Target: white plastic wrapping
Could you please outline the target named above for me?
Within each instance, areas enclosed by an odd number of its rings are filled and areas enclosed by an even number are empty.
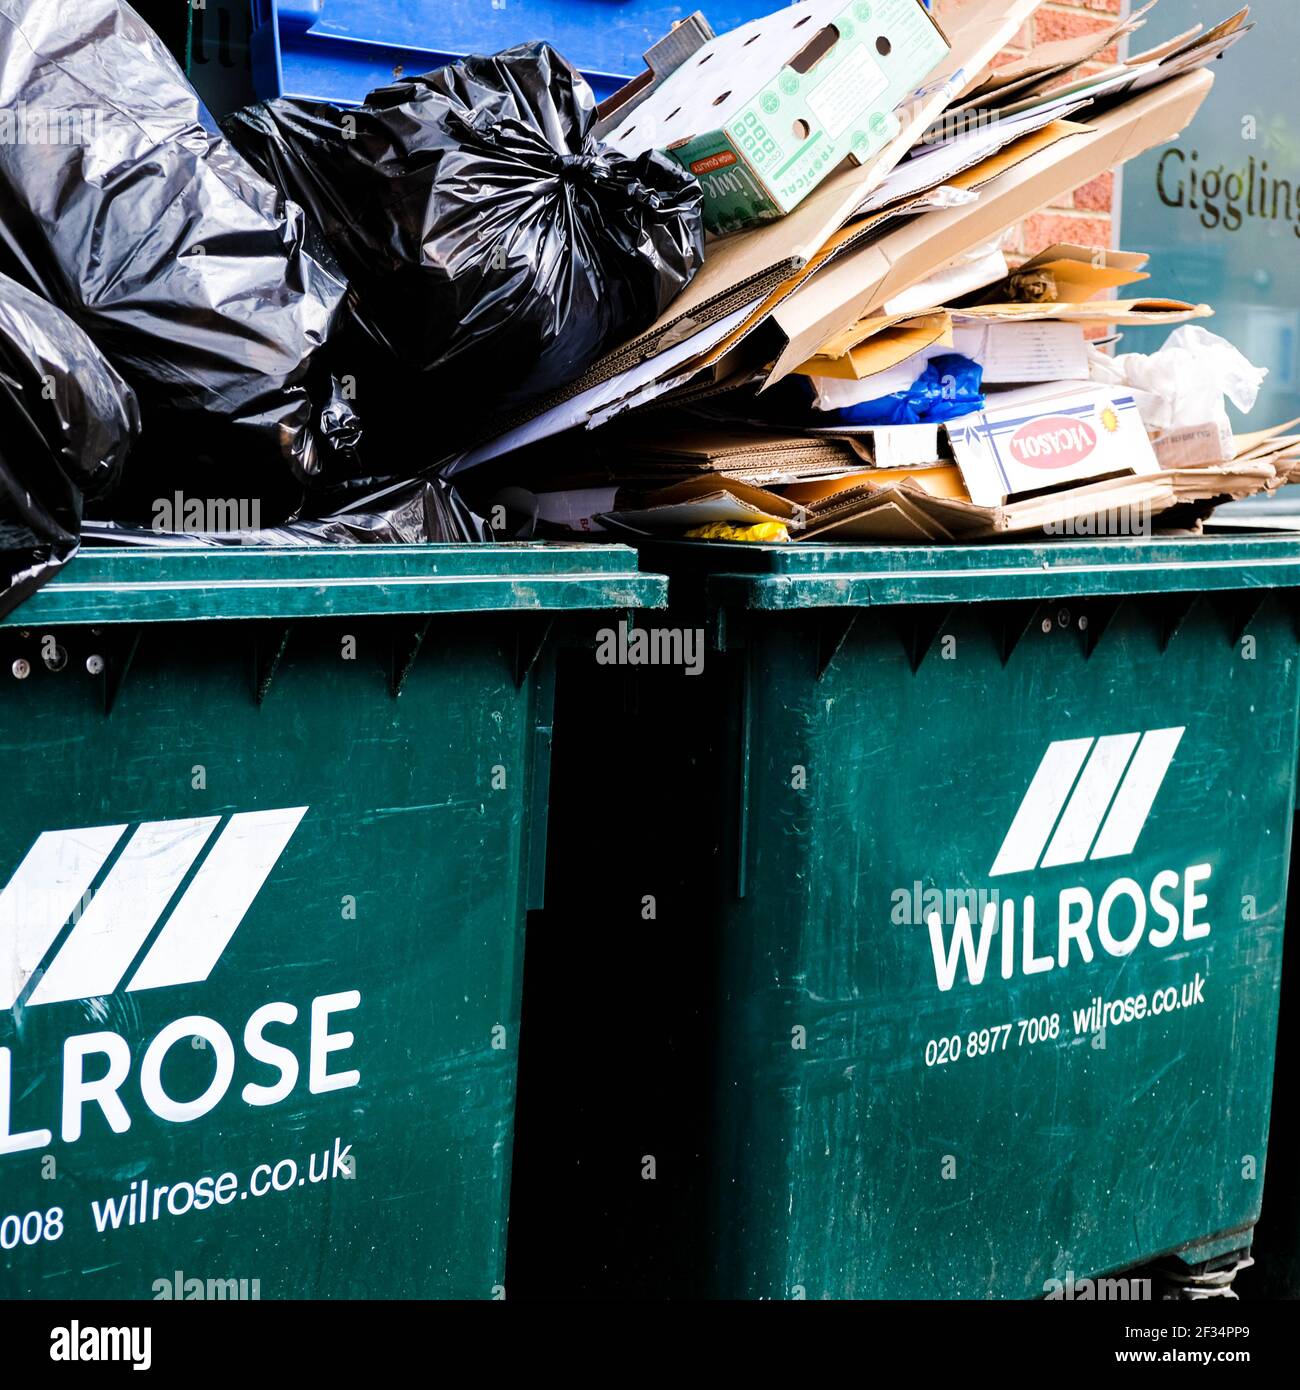
[[[1094,349],[1091,353],[1092,380],[1110,385],[1127,386],[1134,392],[1143,421],[1150,433],[1157,434],[1193,426],[1220,424],[1230,431],[1226,408],[1228,399],[1240,411],[1247,414],[1254,406],[1269,370],[1255,366],[1231,343],[1199,326],[1189,325],[1178,328],[1155,354],[1127,354],[1112,358]]]

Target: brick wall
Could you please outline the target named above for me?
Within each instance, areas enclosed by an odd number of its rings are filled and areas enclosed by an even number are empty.
[[[1058,200],[1056,204],[1010,230],[1005,240],[1006,251],[1015,258],[1026,257],[1059,242],[1108,247],[1114,244],[1112,217],[1115,175],[1109,173]],[[1102,30],[1114,24],[1121,13],[1122,0],[1047,0],[1006,52],[1008,58],[1021,56],[1035,44]],[[940,19],[959,10],[966,0],[938,0],[936,11]],[[1105,63],[1114,62],[1119,55],[1111,48],[1100,56]]]

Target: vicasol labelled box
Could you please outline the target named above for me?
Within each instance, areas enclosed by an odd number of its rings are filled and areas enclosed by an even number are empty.
[[[803,0],[710,40],[683,61],[645,97],[646,76],[636,79],[602,107],[607,143],[632,156],[654,147],[664,150],[698,177],[706,194],[705,219],[710,232],[726,233],[778,218],[793,209],[848,156],[865,164],[902,129],[897,111],[947,56],[950,46],[920,0]],[[625,122],[616,121],[620,106],[629,110]]]
[[[1042,491],[1070,483],[1116,475],[1151,474],[1162,471],[1131,392],[1083,383],[1026,388],[991,397],[987,410],[947,423],[945,430],[971,500],[979,506],[999,507],[1015,496]]]

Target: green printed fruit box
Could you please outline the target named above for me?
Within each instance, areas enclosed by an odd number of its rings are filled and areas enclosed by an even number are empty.
[[[865,164],[898,134],[901,126],[897,111],[949,54],[948,41],[919,0],[805,0],[712,39],[690,56],[635,107],[606,141],[630,156],[651,148],[662,149],[698,177],[705,191],[705,222],[710,231],[725,234],[781,217],[795,207],[847,157]]]

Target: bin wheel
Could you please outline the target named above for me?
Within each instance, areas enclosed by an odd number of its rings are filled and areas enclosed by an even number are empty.
[[[1234,1280],[1240,1272],[1252,1266],[1254,1262],[1248,1250],[1190,1267],[1177,1261],[1171,1261],[1159,1267],[1157,1272],[1160,1283],[1160,1297],[1162,1301],[1199,1301],[1209,1299],[1224,1299],[1235,1300],[1239,1297],[1234,1288]]]

